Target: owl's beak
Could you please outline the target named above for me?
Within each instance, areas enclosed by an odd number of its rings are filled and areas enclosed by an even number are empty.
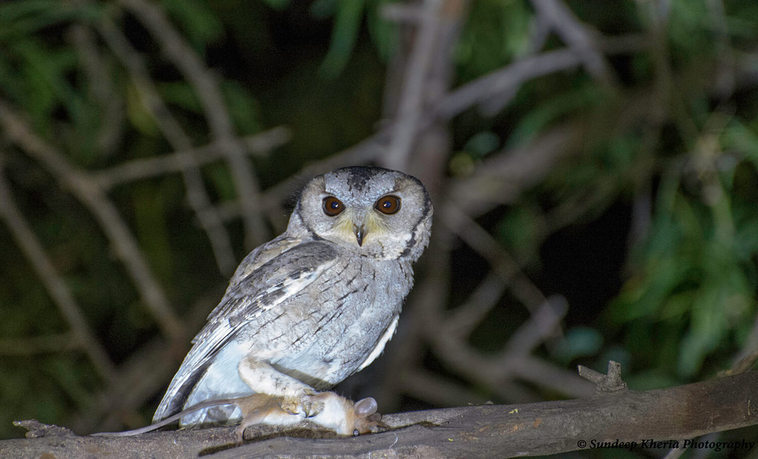
[[[364,225],[359,225],[361,226],[354,225],[354,232],[359,246],[362,246],[363,241],[366,234],[366,231]]]

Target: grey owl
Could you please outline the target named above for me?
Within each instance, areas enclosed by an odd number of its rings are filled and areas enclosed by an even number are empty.
[[[346,167],[315,177],[304,187],[284,233],[249,253],[236,270],[220,303],[211,313],[206,324],[193,340],[194,344],[170,384],[153,418],[157,422],[204,401],[261,394],[273,395],[287,404],[277,404],[277,415],[257,414],[252,422],[285,424],[306,418],[342,434],[354,433],[350,410],[352,403],[330,392],[321,392],[364,368],[377,358],[395,331],[403,302],[413,283],[412,263],[418,259],[429,242],[433,209],[427,190],[418,179],[400,172],[374,167]],[[182,417],[182,425],[235,420],[246,415],[238,405],[206,408]]]

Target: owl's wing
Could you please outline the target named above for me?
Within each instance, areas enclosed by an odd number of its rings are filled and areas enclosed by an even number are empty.
[[[153,418],[154,422],[161,420],[181,410],[188,396],[215,356],[236,334],[248,321],[264,311],[283,303],[306,287],[316,279],[335,262],[338,253],[330,243],[319,241],[313,241],[300,244],[283,252],[261,265],[229,288],[221,302],[211,313],[205,326],[193,340],[194,345],[185,358],[165,394]]]

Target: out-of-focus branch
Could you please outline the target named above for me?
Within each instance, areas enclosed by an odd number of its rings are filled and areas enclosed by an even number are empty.
[[[204,113],[208,122],[213,140],[218,143],[226,159],[237,190],[246,232],[246,244],[250,249],[267,240],[268,231],[260,213],[261,204],[259,188],[254,170],[234,132],[234,128],[219,86],[215,78],[198,57],[194,50],[190,47],[158,6],[145,0],[119,0],[120,4],[137,18],[158,42],[164,55],[173,63],[186,78],[189,84],[195,88],[195,92],[204,109]]]
[[[510,88],[516,88],[528,80],[581,65],[580,59],[570,50],[547,52],[512,63],[449,92],[433,105],[426,108],[427,112],[420,118],[419,131],[429,128],[437,118],[449,120],[476,104],[485,103]],[[582,139],[572,135],[572,126],[552,132],[544,143],[540,138],[527,148],[521,148],[506,155],[498,153],[497,157],[514,156],[497,162],[508,162],[505,168],[511,171],[506,175],[514,181],[499,179],[502,188],[492,192],[490,196],[501,196],[495,202],[491,202],[492,197],[480,196],[482,190],[489,193],[492,187],[488,186],[483,189],[467,181],[479,179],[473,177],[461,179],[455,185],[454,194],[458,197],[460,191],[472,196],[459,204],[472,216],[476,217],[494,204],[500,204],[515,199],[515,190],[520,190],[542,177],[550,167],[565,156],[576,151],[571,148],[561,148],[561,141]],[[262,200],[266,209],[278,206],[286,196],[296,191],[299,184],[305,181],[305,177],[310,177],[344,165],[368,163],[386,153],[391,138],[401,121],[397,120],[385,125],[373,135],[357,144],[327,158],[307,165],[293,176],[266,190]],[[635,33],[618,37],[604,38],[602,47],[610,53],[624,53],[636,51],[645,46],[645,38]],[[240,203],[223,203],[220,211],[224,220],[234,218],[240,214],[241,208]],[[489,170],[489,161],[479,169],[484,172]],[[477,209],[470,213],[468,205],[472,205]],[[536,173],[536,178],[532,178],[531,172]]]
[[[528,80],[559,71],[574,68],[580,65],[581,60],[572,50],[566,49],[547,52],[516,61],[504,67],[457,88],[445,97],[436,108],[439,116],[446,118],[451,118],[459,114],[476,104],[486,102],[488,98],[500,93],[506,92],[518,87]]]
[[[474,391],[467,388],[461,383],[450,380],[439,374],[426,371],[419,368],[411,368],[398,375],[400,389],[407,395],[416,399],[439,407],[452,406],[480,405],[486,403],[486,399]]]
[[[102,37],[126,69],[138,92],[142,101],[163,134],[174,149],[186,151],[192,149],[192,141],[180,124],[173,116],[161,97],[158,90],[150,77],[143,59],[131,46],[126,38],[109,19],[105,18],[99,22],[98,28]],[[187,193],[187,198],[190,205],[209,239],[220,272],[229,276],[233,271],[236,264],[229,237],[216,210],[212,205],[193,155],[175,155],[170,157],[176,162],[176,167],[181,171]]]
[[[154,277],[136,241],[113,203],[109,200],[104,191],[86,172],[68,162],[64,155],[35,135],[28,125],[11,108],[4,100],[0,100],[0,123],[8,138],[48,170],[64,189],[70,190],[84,206],[88,208],[100,225],[113,246],[118,257],[122,260],[138,291],[164,333],[174,340],[181,340],[184,336],[184,330],[180,320],[171,308],[163,290]]]
[[[13,338],[0,340],[0,356],[31,356],[37,354],[57,353],[83,349],[84,348],[75,332],[71,331],[52,335],[47,335],[35,337]]]
[[[476,218],[497,206],[514,202],[522,191],[542,180],[559,162],[582,151],[586,126],[580,123],[572,123],[557,126],[545,132],[538,138],[520,147],[505,150],[492,155],[480,163],[471,175],[453,180],[449,187],[448,196],[458,209],[465,209],[465,214],[472,218]]]
[[[187,340],[168,343],[160,338],[156,337],[142,346],[125,361],[120,364],[117,370],[117,377],[110,383],[91,396],[92,404],[71,418],[70,425],[78,432],[108,431],[122,428],[126,425],[131,428],[143,425],[145,419],[137,414],[148,400],[163,389],[186,353],[190,344]],[[224,290],[209,292],[196,300],[190,307],[185,319],[187,329],[193,331],[198,330]]]
[[[599,81],[612,87],[617,85],[615,77],[606,61],[601,51],[597,33],[588,26],[582,23],[564,3],[559,0],[532,0],[538,15],[544,18],[571,49],[579,56],[588,72]]]
[[[567,310],[565,303],[552,298],[533,313],[531,319],[520,326],[501,351],[493,356],[483,355],[467,343],[464,338],[448,331],[448,326],[455,330],[456,324],[449,322],[425,329],[427,338],[431,344],[436,356],[450,368],[471,380],[485,384],[491,390],[506,400],[523,397],[519,390],[513,390],[508,381],[518,377],[540,386],[547,387],[570,396],[586,396],[592,392],[591,386],[571,372],[529,355],[534,349],[559,329],[560,321]]]
[[[124,133],[124,123],[125,113],[123,99],[114,86],[114,82],[108,73],[107,63],[97,47],[95,37],[90,28],[82,24],[76,24],[71,27],[70,33],[71,41],[79,56],[83,72],[86,76],[92,95],[102,108],[103,119],[101,120],[96,142],[99,150],[106,156],[111,155],[118,145]]]
[[[276,227],[283,228],[286,224],[281,215],[281,205],[287,198],[293,196],[306,181],[315,176],[343,166],[369,163],[373,161],[386,151],[385,144],[389,137],[389,131],[382,130],[359,143],[319,161],[310,162],[297,172],[288,178],[266,190],[262,195],[262,210],[268,212],[270,219],[274,222]],[[238,217],[241,211],[241,207],[238,201],[221,204],[219,211],[222,218],[228,220]]]
[[[560,330],[561,322],[568,311],[568,303],[564,297],[557,295],[552,295],[546,301],[532,312],[530,319],[525,322],[512,334],[503,350],[498,353],[497,357],[501,362],[506,363],[510,360],[531,354],[536,348]]]
[[[423,0],[417,33],[405,72],[402,89],[391,142],[387,153],[383,158],[383,164],[390,168],[397,169],[407,169],[408,159],[426,99],[425,86],[428,82],[428,73],[438,44],[440,28],[440,21],[439,14],[445,0]]]
[[[486,276],[474,290],[464,303],[452,309],[444,320],[446,331],[462,339],[467,338],[476,327],[497,304],[498,300],[502,297],[506,289],[507,283],[503,281],[502,277],[490,270]]]
[[[142,179],[166,175],[171,173],[180,172],[186,168],[201,166],[219,160],[223,155],[215,142],[206,145],[185,150],[175,151],[171,153],[159,156],[125,161],[115,166],[92,173],[95,178],[104,189],[109,189],[119,185]],[[289,141],[291,137],[291,132],[287,127],[280,126],[259,133],[244,137],[240,139],[245,145],[249,154],[262,156]],[[184,160],[185,155],[191,157],[191,161]]]
[[[545,302],[546,298],[542,293],[521,271],[519,266],[506,250],[498,244],[496,240],[483,228],[451,202],[439,213],[441,222],[447,226],[451,232],[459,236],[465,243],[486,260],[506,284],[510,284],[515,294],[529,310],[533,310],[538,305]]]
[[[446,119],[454,117],[477,104],[487,105],[492,98],[504,93],[508,93],[531,79],[557,72],[576,68],[583,63],[581,56],[571,49],[554,50],[523,58],[463,85],[457,88],[444,97],[435,108],[436,115]],[[617,54],[634,52],[644,49],[648,44],[647,36],[636,34],[629,34],[620,36],[603,38],[600,43],[601,49],[608,54]]]
[[[106,351],[97,340],[69,289],[58,273],[49,257],[15,204],[3,172],[2,164],[0,164],[0,217],[9,229],[14,239],[38,276],[42,283],[73,331],[78,345],[84,350],[97,370],[106,381],[112,381],[115,375],[115,368]]]

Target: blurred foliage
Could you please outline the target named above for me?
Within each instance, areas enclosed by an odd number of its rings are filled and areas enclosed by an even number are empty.
[[[466,177],[501,150],[525,145],[560,123],[576,122],[588,127],[583,155],[572,156],[511,205],[483,217],[481,222],[546,294],[564,294],[571,307],[562,339],[541,351],[567,368],[579,362],[602,370],[610,357],[623,363],[633,388],[648,388],[702,379],[730,366],[732,356],[743,347],[755,320],[758,255],[758,99],[755,76],[758,54],[758,2],[672,0],[664,18],[658,2],[604,2],[596,0],[567,2],[578,17],[604,34],[636,33],[656,42],[608,59],[618,85],[603,85],[579,68],[525,82],[506,107],[489,117],[470,109],[452,122],[453,150],[447,162],[450,177]],[[282,122],[291,126],[296,136],[287,147],[254,161],[264,187],[277,183],[309,162],[356,143],[374,131],[380,117],[385,65],[399,44],[398,28],[381,16],[386,0],[244,1],[161,0],[161,5],[197,53],[216,71],[238,134],[250,134]],[[161,95],[198,146],[209,139],[201,105],[190,84],[167,63],[138,21],[108,2],[27,0],[0,3],[0,95],[22,111],[40,136],[55,144],[75,165],[94,170],[134,159],[161,155],[171,150],[118,59],[93,32],[102,19],[116,22],[147,61]],[[34,162],[5,144],[2,158],[18,204],[115,362],[122,362],[157,331],[90,214]],[[136,235],[158,279],[183,314],[202,293],[226,282],[214,269],[211,249],[186,205],[185,189],[178,175],[171,175],[117,187],[110,194]],[[19,435],[9,424],[13,417],[63,423],[72,411],[85,409],[102,383],[87,360],[78,352],[16,354],[5,349],[0,356],[0,437]],[[552,33],[535,49],[538,26],[531,3],[523,0],[480,0],[472,2],[454,54],[457,86],[540,50],[563,47],[562,41]],[[5,228],[0,226],[0,305],[0,336],[4,342],[65,333],[68,328]],[[215,202],[232,201],[236,194],[227,168],[217,164],[202,168],[203,178]],[[506,297],[474,338],[479,349],[490,351],[503,341],[501,322],[507,322]],[[229,224],[238,258],[244,254],[239,223]],[[482,269],[471,268],[460,284],[475,284]],[[91,32],[83,45],[76,37],[78,26]],[[562,259],[549,253],[556,247],[570,255]],[[94,73],[87,59],[96,59],[101,74]],[[116,103],[116,118],[105,114]]]

